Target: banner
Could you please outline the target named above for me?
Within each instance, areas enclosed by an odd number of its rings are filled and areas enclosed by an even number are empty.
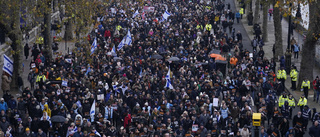
[[[4,54],[4,60],[3,71],[4,71],[10,75],[11,77],[13,74],[13,62],[9,57]]]

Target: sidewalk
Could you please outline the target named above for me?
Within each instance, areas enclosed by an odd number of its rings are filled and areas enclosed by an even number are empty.
[[[264,46],[263,46],[265,53],[265,57],[269,59],[273,58],[273,54],[272,49],[275,42],[274,27],[273,19],[269,20],[268,19],[268,24],[267,28],[268,32],[268,41],[266,41]],[[289,26],[287,21],[284,18],[281,23],[282,25],[283,51],[285,52],[287,47],[288,29]],[[253,26],[248,26],[248,23],[246,15],[244,15],[242,21],[247,34],[248,34],[251,41],[254,37],[253,32]],[[308,102],[308,106],[311,108],[315,108],[320,109],[320,105],[314,102],[313,103],[313,98],[314,94],[313,90],[309,90]],[[296,31],[295,29],[293,32],[293,36],[296,40],[299,45],[300,45],[300,49],[303,50],[303,40],[304,36]],[[299,58],[297,59],[291,58],[291,64],[296,66],[298,71],[300,70],[301,54],[299,54]],[[303,92],[298,91],[292,91],[291,89],[287,89],[294,97],[297,101],[302,96]],[[285,84],[286,88],[292,87],[291,86],[291,80],[290,75],[289,77],[290,72],[287,72],[288,75]],[[262,10],[259,9],[259,16],[260,14],[259,22],[261,29],[262,27],[262,23],[263,17]],[[314,67],[314,78],[319,75],[320,75],[320,68],[316,67]],[[235,0],[236,9],[240,11],[240,6],[237,0]],[[254,0],[252,6],[253,11],[254,13],[255,7]],[[277,67],[280,67],[279,63],[277,63]],[[313,79],[309,81],[312,83]],[[248,13],[247,10],[246,13]]]

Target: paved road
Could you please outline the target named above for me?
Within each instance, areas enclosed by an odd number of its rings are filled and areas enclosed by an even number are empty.
[[[241,31],[240,32],[242,33],[243,41],[242,39],[243,43],[242,41],[243,45],[243,49],[248,49],[251,53],[252,51],[252,49],[251,42],[247,33],[246,32],[246,31],[241,21],[239,22],[241,23],[237,23],[237,22],[235,19],[233,27],[235,28],[235,32]],[[236,13],[236,7],[234,1],[235,0],[225,0],[225,4],[226,4],[230,3],[230,7],[232,11],[232,12]],[[229,36],[231,36],[230,33]],[[227,30],[228,32],[228,29]]]

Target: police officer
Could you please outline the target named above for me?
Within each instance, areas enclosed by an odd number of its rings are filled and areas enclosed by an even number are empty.
[[[295,101],[292,95],[293,94],[290,94],[288,99],[289,107],[290,105],[290,109],[289,112],[290,110],[289,115],[289,119],[293,118],[292,117],[292,109],[295,108]]]
[[[291,81],[292,86],[291,87],[292,90],[296,90],[296,83],[298,75],[298,72],[296,71],[296,67],[294,66],[293,65],[290,73]]]
[[[277,77],[280,82],[281,80],[281,83],[285,89],[285,81],[287,77],[286,70],[285,72],[284,67],[280,67],[282,68],[278,70]]]
[[[305,95],[302,95],[299,100],[297,106],[301,107],[300,108],[300,110],[301,112],[303,108],[306,104],[307,106],[307,99],[303,96]]]
[[[287,94],[286,96],[286,92],[283,92],[281,96],[280,95],[278,104],[280,109],[281,109],[281,108],[288,99]]]
[[[301,90],[305,91],[304,92],[305,97],[308,98],[308,91],[310,88],[310,81],[306,78],[304,78],[304,79],[301,86]]]

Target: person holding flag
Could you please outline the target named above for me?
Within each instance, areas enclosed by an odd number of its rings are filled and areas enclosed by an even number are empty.
[[[92,55],[97,47],[97,39],[95,38],[92,44],[91,49],[91,54],[89,55]]]
[[[90,114],[91,122],[94,122],[95,110],[95,104],[96,102],[95,99],[92,105],[90,110]]]
[[[166,83],[165,88],[174,89],[171,83],[170,76],[171,72],[170,71],[170,67],[166,76],[165,75]]]

